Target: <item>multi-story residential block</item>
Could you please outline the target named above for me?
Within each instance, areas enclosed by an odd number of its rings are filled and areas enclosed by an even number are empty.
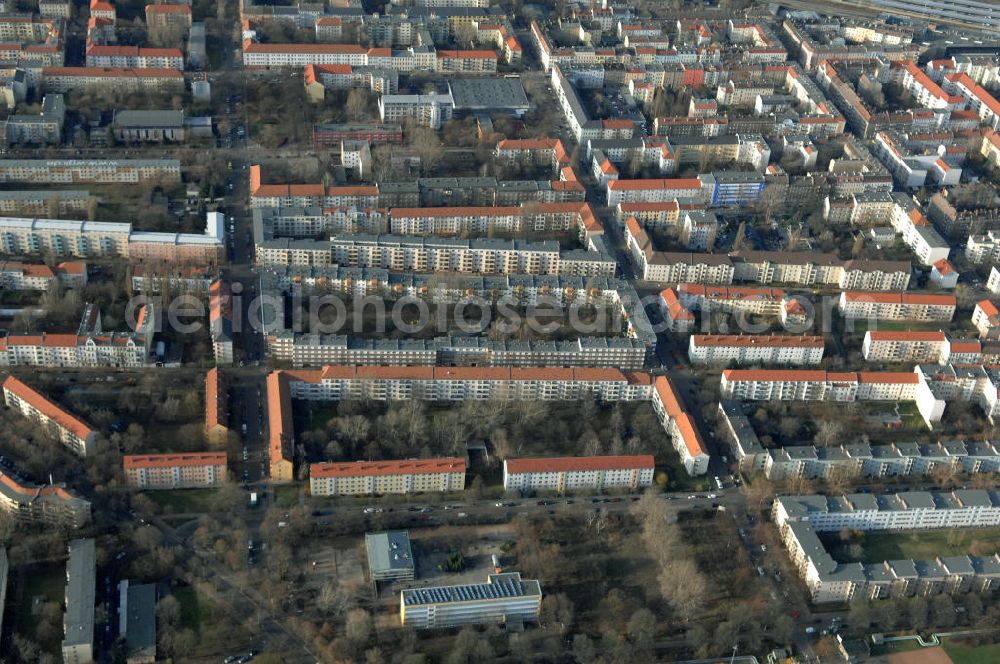
[[[136,142],[182,142],[186,140],[187,134],[183,110],[122,110],[115,111],[111,125],[112,130],[116,139],[121,142],[131,143]]]
[[[213,354],[217,365],[234,363],[233,328],[233,320],[232,297],[230,287],[227,281],[218,279],[209,287],[209,319],[213,348]]]
[[[712,199],[714,191],[714,183],[707,183],[698,177],[692,178],[657,179],[611,179],[606,182],[606,198],[608,207],[613,207],[623,203],[665,203],[675,201],[697,203],[704,203]]]
[[[660,298],[659,303],[661,314],[669,329],[676,333],[687,333],[695,326],[695,319],[694,315],[687,307],[683,305],[673,288],[668,288],[660,292]]]
[[[74,190],[42,189],[40,190],[12,190],[0,192],[0,213],[40,217],[44,216],[55,217],[67,216],[85,213],[92,200],[87,190]]]
[[[965,249],[965,256],[968,261],[975,264],[980,264],[988,262],[996,262],[1000,261],[1000,232],[993,230],[988,230],[986,233],[977,235],[969,235]]]
[[[990,300],[980,300],[975,306],[971,320],[982,339],[993,339],[1000,338],[1000,311]]]
[[[557,139],[504,139],[497,142],[495,156],[503,162],[512,165],[548,166],[554,175],[571,162],[570,157],[561,140]]]
[[[995,131],[1000,131],[1000,102],[994,96],[964,73],[946,74],[944,88],[951,94],[959,96],[964,99],[969,109],[977,113],[981,123]]]
[[[44,333],[38,334],[10,334],[0,335],[0,366],[13,366],[17,365],[59,367],[119,367],[136,368],[148,364],[149,349],[157,323],[157,312],[154,304],[141,307],[136,314],[135,329],[133,333],[110,333],[102,330],[99,310],[93,304],[87,304],[81,324],[75,334]]]
[[[115,94],[160,93],[183,94],[185,86],[183,74],[180,70],[163,68],[57,67],[44,67],[41,72],[41,87],[45,93],[67,93],[73,91],[80,93],[105,93],[110,92]]]
[[[721,399],[719,405],[719,414],[726,431],[733,453],[733,458],[743,472],[756,472],[764,470],[767,454],[744,410],[743,405],[740,401],[729,399]]]
[[[228,404],[228,386],[224,377],[217,368],[210,368],[206,374],[205,387],[205,435],[209,443],[213,445],[224,445],[228,440],[230,434]]]
[[[209,487],[221,485],[227,481],[227,457],[225,452],[126,455],[122,458],[127,486],[146,490]]]
[[[402,125],[397,124],[319,124],[313,126],[313,144],[318,149],[327,148],[340,145],[344,140],[364,140],[373,145],[402,143],[403,139]]]
[[[88,159],[77,160],[41,159],[5,159],[0,165],[0,182],[8,183],[25,182],[36,184],[41,183],[63,184],[76,183],[120,184],[149,182],[179,183],[181,179],[180,161],[175,159],[120,159],[110,160]]]
[[[504,460],[504,491],[553,491],[559,493],[578,490],[599,491],[606,489],[628,489],[633,491],[652,484],[655,464],[652,455],[632,456],[557,457],[551,458],[509,458]]]
[[[651,397],[654,410],[661,424],[671,437],[675,449],[678,453],[689,475],[701,475],[707,473],[710,457],[695,422],[690,416],[668,376],[661,375],[654,378]]]
[[[466,462],[460,458],[442,458],[401,461],[363,461],[340,463],[318,463],[310,465],[310,491],[313,496],[391,494],[462,491],[465,486]]]
[[[866,361],[875,362],[909,363],[942,362],[947,360],[950,349],[947,336],[941,331],[889,331],[867,330],[862,346],[862,355]]]
[[[843,291],[839,300],[839,308],[842,316],[849,321],[853,319],[882,320],[902,320],[930,322],[935,321],[946,322],[952,320],[957,302],[955,296],[938,294]]]
[[[42,428],[72,451],[80,456],[84,457],[93,452],[96,443],[97,433],[82,421],[25,384],[14,376],[9,376],[2,384],[5,402],[8,407],[16,410],[26,417],[38,423]]]
[[[269,439],[271,478],[277,482],[293,479],[294,463],[294,435],[291,416],[291,398],[318,400],[411,400],[453,401],[498,398],[545,400],[576,400],[587,394],[604,401],[638,401],[653,398],[652,382],[648,374],[600,368],[526,368],[329,366],[321,370],[276,371],[268,376]],[[707,453],[703,463],[707,466]]]
[[[58,285],[71,288],[87,285],[87,268],[86,263],[75,261],[59,263],[54,267],[50,267],[44,264],[0,263],[0,287],[14,291],[23,290],[47,291]]]
[[[86,59],[85,66],[89,68],[151,69],[184,70],[184,57],[180,48],[142,48],[134,46],[95,44],[91,43],[86,50]]]
[[[640,338],[581,337],[577,339],[557,342],[492,340],[472,337],[438,337],[433,339],[381,340],[350,338],[345,335],[298,334],[287,330],[267,335],[268,356],[296,367],[335,365],[384,366],[470,366],[493,367],[612,367],[627,370],[641,370],[653,346],[650,339]]]
[[[15,521],[29,523],[40,523],[52,527],[78,528],[89,523],[91,516],[91,504],[66,488],[65,484],[35,485],[0,469],[0,509],[12,517]]]
[[[825,345],[823,337],[815,336],[773,335],[692,335],[689,340],[689,359],[694,364],[771,364],[800,365],[819,364],[822,359]]]
[[[1000,293],[1000,270],[994,265],[991,269],[986,286],[988,291],[994,294]]]
[[[798,570],[816,603],[841,602],[860,597],[871,599],[965,592],[990,592],[1000,584],[1000,559],[997,555],[940,557],[929,560],[895,560],[876,563],[837,563],[819,538],[818,533],[842,530],[883,531],[954,528],[976,528],[1000,524],[1000,496],[995,492],[975,490],[957,490],[949,493],[909,492],[887,495],[855,494],[840,496],[780,496],[773,501],[772,516],[794,565]]]
[[[767,450],[765,464],[760,468],[770,480],[779,481],[792,478],[827,479],[906,477],[918,477],[941,471],[971,474],[991,474],[1000,470],[1000,453],[995,442],[952,441],[930,444],[897,442],[886,445],[871,445],[867,443],[853,443],[836,447],[796,446]]]
[[[4,127],[4,136],[8,144],[59,144],[62,140],[62,133],[65,116],[65,104],[62,94],[49,94],[44,96],[41,110],[38,114],[24,115],[11,115],[7,117]]]
[[[132,271],[131,287],[135,293],[162,293],[166,292],[208,294],[210,286],[216,280],[212,278],[212,273],[208,268],[191,267],[169,268],[161,271],[148,269],[144,266],[136,266]]]
[[[444,628],[470,624],[509,624],[538,621],[540,615],[542,592],[538,580],[522,580],[519,573],[490,574],[485,584],[430,587],[403,590],[400,594],[400,619],[402,625],[419,629]]]
[[[94,636],[96,593],[96,547],[94,539],[77,539],[69,542],[69,557],[66,567],[65,611],[63,618],[64,637],[61,645],[62,659],[65,664],[87,664],[94,660]]]
[[[684,282],[707,284],[730,284],[736,281],[753,282],[764,284],[777,282],[810,285],[835,285],[843,289],[897,290],[905,288],[910,278],[910,264],[902,261],[841,260],[834,254],[803,252],[740,251],[727,255],[719,254],[656,251],[648,234],[633,217],[625,223],[625,241],[628,252],[640,269],[640,273],[645,280],[677,283]]]
[[[161,44],[180,44],[185,39],[192,24],[192,10],[190,4],[148,4],[145,8],[145,14],[147,30],[149,37],[153,42]]]
[[[455,106],[451,93],[443,94],[403,95],[382,95],[379,99],[379,107],[380,119],[385,123],[398,123],[407,118],[414,119],[418,124],[434,129],[440,129],[441,125],[452,118]]]
[[[71,17],[73,3],[69,0],[40,0],[39,5],[39,15],[45,18],[63,18],[67,19]]]

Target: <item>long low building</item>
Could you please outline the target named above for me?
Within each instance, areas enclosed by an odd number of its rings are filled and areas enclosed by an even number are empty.
[[[867,330],[862,346],[862,354],[865,360],[871,362],[898,362],[915,363],[944,361],[948,359],[949,341],[947,335],[942,331],[889,331]]]
[[[400,619],[402,625],[419,629],[444,628],[470,624],[514,624],[537,621],[540,615],[542,594],[540,583],[536,580],[522,580],[519,573],[489,574],[486,583],[450,586],[430,587],[402,590],[400,594]]]
[[[110,184],[132,184],[148,182],[159,183],[179,183],[181,179],[181,162],[176,159],[85,159],[78,160],[41,159],[6,159],[0,162],[0,183],[49,183],[60,184],[83,183]]]
[[[446,401],[485,400],[496,398],[519,400],[574,401],[589,396],[607,402],[652,400],[654,409],[690,474],[702,474],[707,471],[709,456],[694,423],[670,389],[663,388],[664,377],[657,377],[657,388],[650,374],[609,368],[520,368],[330,366],[314,370],[281,370],[272,372],[267,379],[270,474],[273,481],[289,481],[294,478],[295,458],[295,440],[292,417],[292,399],[320,401],[358,400],[409,400]]]
[[[225,452],[207,452],[203,453],[155,454],[126,455],[122,458],[127,486],[140,489],[173,489],[211,487],[221,485],[227,481],[227,456]]]
[[[0,287],[14,291],[24,290],[47,291],[59,284],[69,288],[84,286],[87,282],[87,264],[79,261],[63,262],[51,267],[43,263],[28,263],[0,262]]]
[[[466,462],[460,458],[441,458],[397,461],[365,461],[334,463],[318,463],[310,465],[310,488],[312,496],[397,494],[462,491],[465,486]]]
[[[79,456],[84,457],[93,452],[98,433],[82,421],[15,377],[10,375],[2,385],[5,402],[8,407],[16,410],[24,416],[36,422],[47,432]]]
[[[778,496],[772,506],[772,516],[794,565],[806,584],[815,603],[846,602],[856,598],[877,599],[891,597],[927,596],[940,593],[989,592],[1000,586],[1000,554],[980,556],[940,556],[926,560],[903,559],[872,563],[839,563],[832,557],[819,537],[819,533],[844,530],[875,531],[976,528],[1000,525],[1000,494],[994,491],[957,490],[949,493],[907,492],[888,495],[854,494],[839,496]]]
[[[771,335],[692,335],[689,340],[689,359],[694,364],[761,364],[812,365],[819,364],[822,360],[826,341],[820,336]]]
[[[39,523],[51,527],[79,528],[89,523],[91,518],[91,503],[69,491],[64,484],[36,485],[0,470],[0,508],[18,522]]]
[[[918,477],[944,471],[968,474],[992,474],[1000,471],[1000,452],[995,441],[952,441],[943,443],[925,444],[899,442],[886,445],[871,445],[867,443],[853,443],[835,447],[791,446],[767,451],[763,469],[767,478],[776,481],[794,478],[817,479],[840,478],[853,478]]]
[[[629,456],[554,457],[548,458],[511,458],[504,460],[504,491],[553,491],[561,494],[570,491],[601,491],[605,489],[626,489],[634,491],[652,484],[655,465],[652,455]]]
[[[839,307],[841,314],[850,325],[850,319],[859,320],[882,320],[932,322],[947,322],[952,320],[957,303],[955,295],[897,292],[873,292],[843,291],[839,300]]]
[[[94,539],[77,539],[69,542],[69,558],[66,565],[65,608],[63,619],[64,637],[61,645],[62,661],[66,664],[86,664],[94,660],[94,637],[96,594],[96,543]]]
[[[659,282],[727,285],[739,282],[762,284],[780,283],[813,286],[827,285],[845,289],[860,289],[876,291],[902,290],[907,287],[911,274],[911,264],[905,261],[843,260],[830,253],[803,252],[741,251],[725,254],[660,251],[656,249],[648,233],[634,217],[629,217],[625,224],[625,243],[627,252],[639,269],[642,279]]]
[[[331,365],[432,366],[530,367],[611,367],[629,370],[641,370],[653,347],[639,340],[626,337],[581,337],[575,340],[557,341],[490,340],[480,337],[440,337],[432,339],[362,339],[339,335],[300,334],[286,331],[267,335],[268,356],[280,361],[290,362],[294,367]]]
[[[181,233],[135,231],[130,223],[84,221],[11,217],[0,217],[0,252],[13,255],[50,255],[57,256],[127,258],[148,263],[191,263],[201,265],[216,265],[222,258],[224,247],[224,233],[223,214],[209,211],[206,220],[206,231],[202,235]]]
[[[651,397],[654,410],[661,424],[671,438],[673,445],[689,475],[702,475],[708,471],[710,457],[696,424],[687,411],[672,382],[666,374],[654,377]]]

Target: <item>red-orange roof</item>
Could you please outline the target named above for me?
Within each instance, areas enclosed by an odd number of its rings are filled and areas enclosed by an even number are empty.
[[[819,336],[773,335],[693,335],[692,339],[695,346],[719,347],[734,346],[787,347],[798,347],[821,348],[825,345],[823,337]]]
[[[227,466],[227,456],[225,452],[204,452],[199,453],[126,455],[123,458],[123,466],[125,470],[144,468],[159,468],[205,466]]]
[[[225,405],[226,396],[225,387],[223,383],[219,372],[217,368],[212,368],[206,373],[205,392],[206,422],[206,428],[211,428],[217,426],[227,427],[228,423],[225,420]]]
[[[86,439],[95,432],[81,420],[60,407],[15,377],[10,375],[3,383],[3,391],[8,391],[22,401],[26,402],[43,415],[82,440]]]
[[[147,15],[152,14],[192,14],[191,6],[178,4],[150,4],[145,6],[145,11]]]
[[[914,293],[844,291],[843,295],[848,302],[871,302],[883,304],[903,304],[949,306],[955,306],[957,301],[955,295]]]
[[[651,469],[655,467],[653,455],[636,455],[634,456],[609,456],[529,458],[510,458],[505,460],[506,471],[511,474],[549,472],[577,472],[628,469]]]
[[[698,178],[674,178],[672,179],[638,179],[612,180],[607,183],[608,188],[612,190],[660,190],[689,189],[701,189],[703,185]]]
[[[942,259],[934,263],[933,267],[937,269],[940,274],[946,275],[950,274],[954,272],[954,268],[947,259]]]
[[[396,475],[407,474],[466,473],[466,461],[461,458],[437,458],[431,459],[382,461],[364,461],[333,463],[318,463],[310,465],[310,478],[317,478]]]
[[[995,317],[1000,316],[1000,311],[991,301],[987,300],[983,300],[977,303],[977,307],[983,311],[985,315],[991,318]]]

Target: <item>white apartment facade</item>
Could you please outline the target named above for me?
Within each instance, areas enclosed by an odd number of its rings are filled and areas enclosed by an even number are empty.
[[[400,461],[363,461],[339,463],[319,463],[310,465],[310,489],[313,496],[403,494],[413,493],[462,491],[465,486],[466,462],[460,458],[441,458]]]
[[[818,364],[822,361],[825,345],[823,337],[815,336],[773,335],[692,335],[689,340],[688,356],[692,364],[776,364],[797,366]]]
[[[616,456],[504,459],[504,491],[528,491],[537,490],[561,493],[580,490],[599,491],[606,489],[626,489],[634,491],[652,484],[655,464],[652,455],[638,456]]]
[[[227,481],[227,457],[225,452],[208,452],[202,453],[126,455],[122,458],[127,485],[133,488],[148,490],[153,489],[167,489],[200,488],[218,486]]]

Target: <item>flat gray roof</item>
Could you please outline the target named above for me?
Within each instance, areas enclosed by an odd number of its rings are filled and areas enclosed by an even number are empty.
[[[414,562],[410,543],[407,531],[388,531],[376,533],[366,533],[365,538],[368,562],[372,577],[380,573],[414,569]]]
[[[542,594],[538,580],[522,580],[518,572],[489,575],[487,583],[410,589],[401,591],[402,602],[408,606],[453,603],[458,602],[499,600],[503,599],[538,595]]]
[[[449,82],[455,107],[460,109],[465,108],[478,110],[489,109],[510,109],[527,110],[530,106],[519,77],[513,78],[490,78],[456,79]]]
[[[156,646],[156,589],[155,584],[144,584],[140,585],[130,585],[127,592],[127,610],[126,639],[127,653],[129,657],[142,653],[155,656]]]
[[[64,616],[64,646],[70,646],[93,643],[96,570],[96,551],[94,539],[77,539],[69,542],[69,558],[67,564],[67,582],[65,596],[66,608]]]
[[[181,128],[184,124],[184,112],[180,110],[124,110],[115,112],[113,126],[124,127],[149,128]]]

